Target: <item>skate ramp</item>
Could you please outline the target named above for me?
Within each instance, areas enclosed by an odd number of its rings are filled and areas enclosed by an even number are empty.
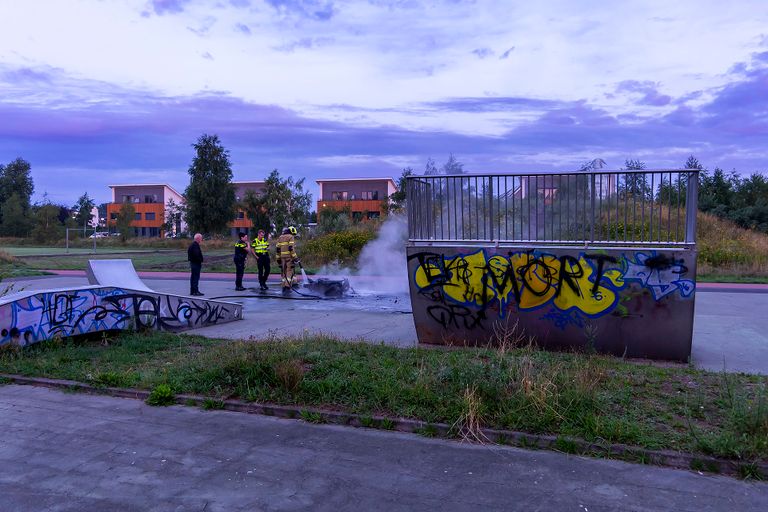
[[[97,260],[89,260],[86,272],[89,283],[93,285],[110,286],[129,289],[133,290],[154,291],[145,284],[138,275],[130,259],[101,259]]]
[[[178,332],[215,325],[242,319],[242,305],[237,303],[156,292],[141,281],[130,260],[90,260],[87,272],[90,286],[41,290],[23,291],[0,297],[0,346],[9,343],[25,346],[42,341],[96,333],[129,330],[152,330],[168,332]]]

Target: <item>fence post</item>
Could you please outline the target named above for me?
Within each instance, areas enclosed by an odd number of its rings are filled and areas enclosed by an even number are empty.
[[[492,241],[494,240],[494,224],[493,220],[494,216],[493,211],[493,203],[494,199],[493,186],[493,180],[491,176],[488,177],[489,183],[487,190],[489,193],[489,221],[490,235],[489,240]]]
[[[591,214],[590,231],[590,238],[589,242],[594,242],[595,238],[594,228],[595,222],[595,174],[593,171],[591,174],[590,201]]]
[[[686,191],[686,234],[685,239],[686,243],[692,244],[695,243],[696,237],[696,226],[698,206],[698,199],[699,171],[690,171],[688,175]]]

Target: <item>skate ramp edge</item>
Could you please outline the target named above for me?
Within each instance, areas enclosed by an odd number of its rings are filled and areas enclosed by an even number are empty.
[[[92,259],[88,261],[88,266],[86,272],[89,283],[93,285],[107,286],[111,286],[135,290],[152,291],[141,279],[138,275],[130,259]]]

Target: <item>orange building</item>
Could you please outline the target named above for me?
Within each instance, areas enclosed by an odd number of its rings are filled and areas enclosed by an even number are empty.
[[[112,193],[112,201],[107,206],[107,222],[109,227],[114,227],[120,210],[123,204],[127,202],[132,203],[135,213],[135,218],[131,224],[134,229],[134,235],[138,237],[165,237],[162,227],[168,202],[172,199],[178,205],[183,203],[184,197],[167,184],[131,184],[129,185],[111,185]],[[265,181],[234,181],[236,199],[240,204],[249,189],[259,195],[263,190]],[[243,210],[238,209],[235,218],[229,225],[230,231],[233,237],[239,232],[249,233],[253,230],[251,221]],[[179,225],[177,230],[183,230],[187,227],[182,223],[183,227]]]
[[[165,237],[163,228],[165,213],[168,203],[172,200],[177,204],[182,204],[184,197],[167,184],[130,184],[128,185],[110,185],[112,193],[112,200],[107,206],[107,223],[109,227],[114,227],[121,208],[124,203],[132,203],[134,210],[134,219],[131,224],[134,230],[134,235],[138,237]]]
[[[229,225],[232,237],[237,236],[237,232],[243,232],[247,234],[255,236],[254,229],[250,220],[244,210],[238,208],[235,219]],[[252,191],[258,195],[262,193],[264,189],[264,181],[234,181],[236,200],[240,205],[244,199],[248,191]]]
[[[377,218],[382,214],[383,203],[387,202],[391,194],[398,190],[395,181],[391,178],[340,178],[338,179],[329,179],[315,180],[319,186],[317,206],[318,217],[322,215],[323,210],[331,209],[342,210],[348,208],[353,219],[359,220]]]

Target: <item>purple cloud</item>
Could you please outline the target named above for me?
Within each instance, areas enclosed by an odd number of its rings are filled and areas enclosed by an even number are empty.
[[[494,51],[492,49],[488,48],[479,48],[478,49],[474,49],[471,53],[475,55],[480,59],[484,59],[493,55],[494,55]]]
[[[657,89],[657,84],[650,81],[644,81],[628,80],[618,84],[615,92],[626,92],[640,94],[641,98],[636,103],[640,105],[657,106],[664,106],[670,103],[673,99],[669,96],[660,94]]]
[[[235,29],[240,32],[246,35],[251,35],[251,31],[249,27],[245,24],[241,23],[237,23],[235,26]]]
[[[157,15],[172,14],[179,13],[183,11],[186,4],[188,4],[190,0],[151,0],[150,3],[152,8]]]
[[[511,53],[515,50],[515,46],[512,46],[501,54],[499,58],[501,60],[507,59]]]
[[[6,92],[0,102],[0,163],[21,156],[31,161],[38,190],[65,194],[68,203],[83,192],[76,183],[88,183],[89,193],[104,200],[109,182],[118,180],[166,181],[183,189],[192,155],[191,145],[201,133],[217,133],[231,153],[237,179],[261,179],[272,167],[297,177],[369,175],[397,175],[404,164],[420,170],[427,158],[453,153],[472,171],[569,170],[588,158],[602,157],[613,167],[620,166],[625,156],[634,155],[654,167],[679,167],[691,152],[710,167],[736,168],[743,172],[768,171],[768,65],[749,70],[724,87],[708,92],[709,101],[691,106],[675,101],[677,107],[666,115],[616,114],[586,101],[563,101],[513,97],[479,97],[457,98],[384,110],[413,116],[428,111],[435,116],[454,113],[475,114],[526,112],[526,118],[496,137],[451,133],[444,130],[409,129],[392,125],[364,126],[308,117],[279,106],[250,103],[223,93],[174,97],[144,91],[126,89],[96,81],[74,80],[56,69],[0,69],[0,84]],[[648,84],[642,81],[622,84],[623,93],[648,94]],[[348,105],[332,105],[329,109],[350,111],[377,111]]]
[[[336,8],[332,1],[306,0],[266,0],[266,2],[278,11],[283,12],[321,21],[328,21],[336,14]]]

